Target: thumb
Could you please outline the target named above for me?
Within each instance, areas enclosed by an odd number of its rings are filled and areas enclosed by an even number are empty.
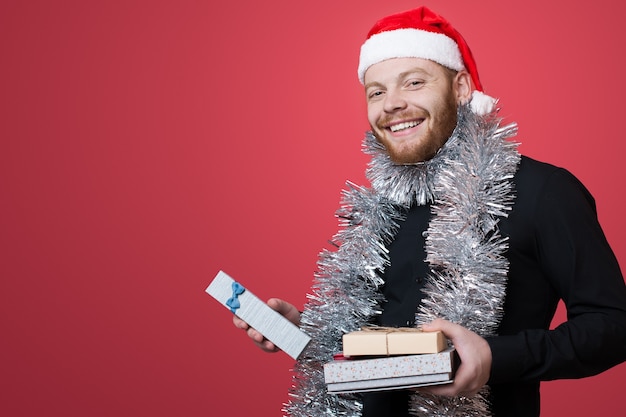
[[[436,331],[440,331],[444,333],[449,339],[453,339],[459,332],[460,326],[444,319],[438,318],[429,323],[424,324],[421,326],[423,331],[430,332]]]
[[[267,302],[268,306],[269,306],[274,310],[278,312],[283,315],[284,315],[290,311],[290,304],[283,300],[278,298],[270,298]]]
[[[283,316],[295,324],[299,324],[300,318],[300,314],[296,307],[288,302],[278,298],[270,298],[267,302],[268,306],[275,310]]]

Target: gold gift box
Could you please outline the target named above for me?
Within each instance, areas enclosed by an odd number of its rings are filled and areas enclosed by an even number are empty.
[[[348,357],[355,356],[377,356],[406,355],[438,353],[448,348],[445,336],[441,331],[429,332],[424,332],[416,328],[398,328],[376,327],[368,327],[360,330],[348,333],[343,335],[343,355]]]

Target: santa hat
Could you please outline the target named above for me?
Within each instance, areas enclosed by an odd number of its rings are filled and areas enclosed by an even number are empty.
[[[470,105],[474,113],[484,115],[494,110],[497,100],[484,94],[478,75],[476,64],[468,45],[461,35],[447,20],[425,7],[420,7],[416,9],[391,15],[381,19],[372,28],[368,34],[367,39],[361,48],[358,72],[359,80],[363,84],[365,71],[372,65],[388,59],[410,57],[428,59],[448,68],[458,71],[466,69],[472,80],[474,88]]]

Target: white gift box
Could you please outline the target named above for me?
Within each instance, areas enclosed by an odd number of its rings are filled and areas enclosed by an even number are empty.
[[[310,337],[282,315],[271,308],[239,283],[234,280],[223,271],[219,271],[205,291],[230,310],[282,350],[296,360],[309,342]]]
[[[336,360],[324,364],[324,376],[327,387],[329,393],[338,393],[372,391],[399,389],[429,385],[448,383],[452,381],[456,367],[456,355],[453,347],[438,353],[374,358],[370,359]]]

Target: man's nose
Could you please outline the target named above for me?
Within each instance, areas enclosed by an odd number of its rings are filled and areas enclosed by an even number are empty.
[[[390,90],[388,90],[385,95],[384,110],[387,112],[394,112],[406,108],[407,103],[402,92]]]

